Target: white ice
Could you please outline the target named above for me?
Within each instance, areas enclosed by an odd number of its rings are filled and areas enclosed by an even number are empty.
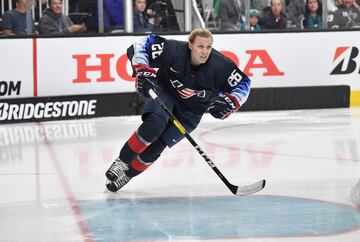
[[[104,173],[119,152],[120,148],[141,122],[140,116],[99,118],[95,119],[0,125],[0,241],[225,241],[327,241],[355,242],[360,238],[360,210],[350,201],[350,191],[360,178],[360,108],[353,108],[281,111],[241,112],[230,116],[227,120],[219,121],[206,114],[197,130],[191,135],[213,161],[228,180],[237,185],[247,185],[263,178],[267,180],[266,188],[252,197],[235,197],[185,138],[174,148],[165,150],[161,157],[144,173],[130,181],[123,189],[116,193],[106,192]],[[337,220],[349,223],[349,227],[341,230],[337,226]],[[305,221],[310,222],[311,231],[302,231]],[[241,229],[251,224],[246,231]]]

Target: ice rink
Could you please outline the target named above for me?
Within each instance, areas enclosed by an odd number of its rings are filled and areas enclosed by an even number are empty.
[[[350,201],[350,189],[360,180],[360,107],[353,108],[284,111],[240,112],[223,121],[205,115],[198,129],[191,135],[231,183],[238,185],[246,185],[264,178],[268,181],[265,189],[255,195],[244,197],[234,196],[186,139],[173,148],[167,149],[156,163],[141,175],[133,179],[123,189],[116,193],[105,192],[105,172],[116,156],[123,144],[140,123],[140,116],[101,118],[95,119],[0,125],[0,241],[191,241],[249,241],[332,242],[336,241],[347,242],[360,241],[360,210]]]

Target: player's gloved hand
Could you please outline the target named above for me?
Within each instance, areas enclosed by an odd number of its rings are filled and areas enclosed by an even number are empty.
[[[139,93],[145,97],[150,97],[149,94],[149,90],[152,89],[155,91],[156,87],[156,71],[153,69],[145,65],[141,65],[136,68],[136,88],[138,92]]]
[[[214,100],[210,105],[208,109],[209,113],[214,117],[219,119],[223,119],[227,118],[230,114],[237,111],[240,107],[240,105],[238,101],[235,97],[228,93],[227,93],[220,95],[214,99]]]

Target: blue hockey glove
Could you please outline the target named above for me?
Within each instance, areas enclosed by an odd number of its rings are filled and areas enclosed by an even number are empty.
[[[155,91],[156,87],[156,71],[148,66],[142,65],[137,68],[136,69],[136,88],[138,92],[139,93],[145,97],[150,97],[149,94],[149,90],[152,89]]]
[[[227,118],[230,114],[237,111],[240,107],[240,105],[238,101],[235,97],[228,93],[226,93],[222,95],[215,98],[214,100],[210,105],[208,109],[209,113],[214,117],[218,119],[223,119]]]

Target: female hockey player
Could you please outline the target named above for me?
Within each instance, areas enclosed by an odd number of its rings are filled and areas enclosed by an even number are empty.
[[[128,57],[132,64],[136,78],[136,86],[138,93],[146,97],[142,118],[142,123],[123,146],[118,157],[106,172],[106,176],[109,180],[106,186],[112,192],[118,191],[134,177],[146,170],[160,155],[166,147],[172,147],[184,137],[169,119],[167,115],[161,108],[149,95],[149,90],[153,89],[168,108],[176,117],[189,133],[197,127],[204,113],[208,110],[211,115],[219,119],[225,119],[232,113],[237,111],[246,100],[249,94],[251,81],[231,60],[212,48],[213,36],[208,29],[194,29],[190,34],[187,42],[167,39],[154,35],[150,35],[132,45],[127,51]]]

